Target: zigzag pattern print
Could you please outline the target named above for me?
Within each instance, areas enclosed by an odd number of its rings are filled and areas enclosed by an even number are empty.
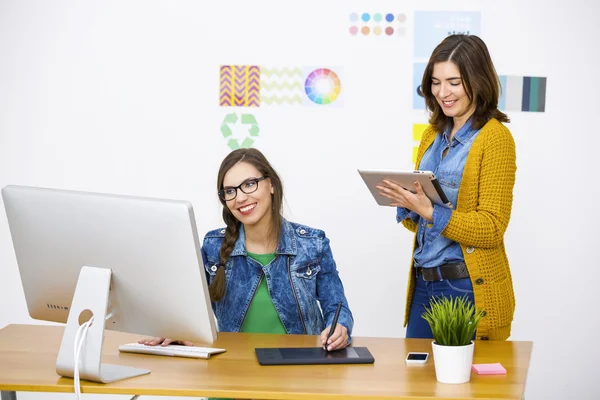
[[[261,81],[260,100],[263,105],[301,105],[303,92],[303,70],[299,67],[270,68],[261,66]]]
[[[220,69],[220,91],[219,102],[220,106],[249,107],[260,107],[261,74],[261,70],[259,66],[236,66],[222,65]]]
[[[302,77],[302,70],[300,67],[286,68],[288,67],[280,68],[268,68],[263,66],[261,70],[264,77],[269,78],[276,76],[281,78],[287,76],[291,77],[296,76]]]
[[[281,83],[275,81],[271,82],[267,80],[263,79],[261,82],[261,91],[274,90],[282,90],[286,89],[291,91],[295,89],[302,91],[303,87],[300,81],[294,82],[289,83],[285,81]]]

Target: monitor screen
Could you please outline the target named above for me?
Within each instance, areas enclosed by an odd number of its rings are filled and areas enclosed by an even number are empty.
[[[7,186],[2,191],[3,198],[27,305],[31,318],[66,323],[81,268],[85,266],[110,269],[111,273],[108,310],[113,316],[106,321],[105,328],[148,336],[157,336],[208,344],[212,344],[216,337],[214,316],[211,308],[193,209],[189,202],[183,201],[17,186]]]

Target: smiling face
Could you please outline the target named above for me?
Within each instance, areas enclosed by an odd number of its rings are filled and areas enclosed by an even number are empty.
[[[447,61],[434,64],[433,68],[431,89],[432,93],[445,115],[454,119],[455,124],[463,125],[468,119],[474,111],[475,105],[471,103],[464,86],[459,70],[454,62]]]
[[[245,193],[238,187],[236,196],[233,200],[225,201],[226,205],[236,219],[246,226],[260,225],[269,226],[271,218],[272,196],[274,189],[269,178],[263,180],[259,182],[250,182],[247,180],[261,178],[263,175],[252,164],[245,162],[240,162],[231,167],[224,176],[223,183],[223,189],[225,189],[242,185],[242,189],[247,192],[256,188],[256,191],[249,193]]]

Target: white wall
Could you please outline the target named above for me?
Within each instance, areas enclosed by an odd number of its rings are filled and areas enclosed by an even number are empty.
[[[26,0],[0,0],[0,185],[17,184],[192,200],[200,232],[223,225],[214,188],[218,164],[229,150],[218,129],[226,112],[252,112],[259,122],[261,132],[254,146],[264,151],[285,180],[288,218],[324,229],[329,236],[355,317],[355,335],[401,337],[407,272],[413,237],[394,221],[394,210],[376,206],[357,174],[355,168],[411,168],[412,124],[426,121],[424,113],[412,110],[413,14],[415,10],[473,10],[482,12],[482,36],[490,48],[499,74],[548,77],[546,113],[510,112],[511,128],[517,144],[518,167],[514,206],[506,241],[518,301],[511,340],[534,340],[534,351],[527,388],[527,399],[597,398],[595,336],[600,327],[595,285],[599,277],[595,246],[598,241],[596,155],[600,140],[593,120],[600,106],[598,76],[599,5],[591,0],[574,0],[556,4],[535,0],[429,2],[361,1],[244,2],[156,1],[53,2]],[[335,66],[342,75],[342,107],[268,107],[237,109],[218,107],[219,65]],[[6,220],[0,217],[0,326],[12,323],[30,323]],[[406,35],[402,37],[353,37],[348,34],[350,12],[406,13]]]

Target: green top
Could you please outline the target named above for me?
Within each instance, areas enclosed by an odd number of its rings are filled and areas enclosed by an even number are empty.
[[[248,310],[240,332],[267,333],[287,334],[287,333],[273,305],[264,276],[263,275]],[[264,266],[269,264],[276,257],[276,253],[264,254],[258,254],[247,252],[248,256],[257,261]],[[209,398],[209,400],[235,400],[233,399],[223,399]]]
[[[270,295],[268,289],[266,281],[263,275],[249,307],[240,332],[264,333],[285,334],[287,333],[274,306]],[[247,252],[248,256],[265,266],[275,259],[276,253],[264,254],[258,254]]]

